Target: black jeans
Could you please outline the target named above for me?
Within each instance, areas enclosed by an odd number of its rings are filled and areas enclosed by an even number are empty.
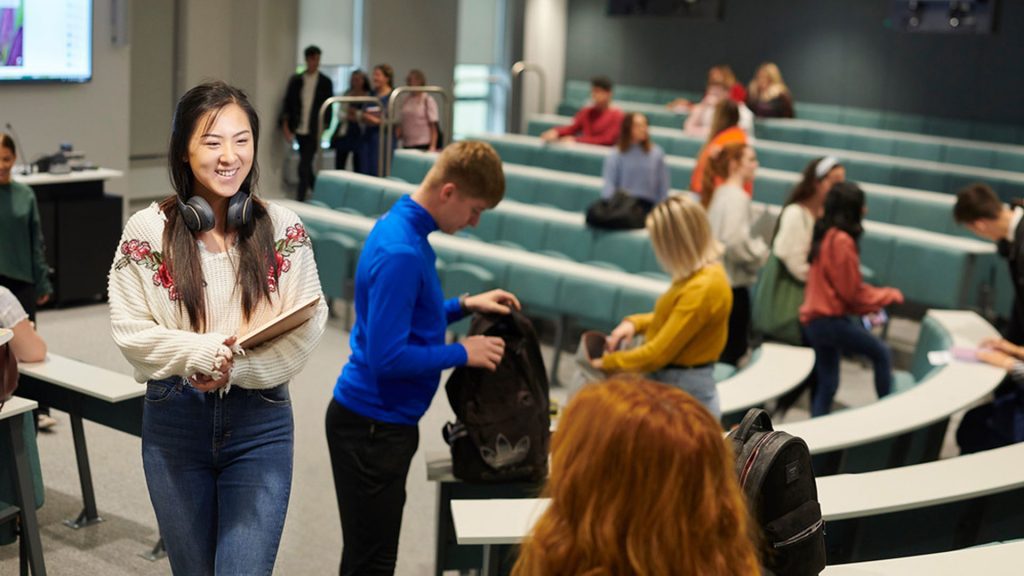
[[[353,412],[332,399],[326,413],[326,432],[332,466],[343,536],[342,557],[339,572],[340,576],[392,575],[395,569],[403,510],[406,497],[405,484],[411,461],[418,447],[418,427],[380,422]]]
[[[720,362],[735,366],[747,351],[749,346],[749,335],[751,324],[751,308],[750,293],[748,287],[736,287],[731,289],[733,294],[733,303],[728,322],[728,333],[726,345],[720,357]]]
[[[296,135],[296,139],[299,145],[299,153],[300,157],[298,167],[298,182],[297,198],[300,202],[305,200],[307,191],[312,189],[315,183],[315,175],[313,169],[313,164],[319,143],[316,134],[311,134],[307,135]]]

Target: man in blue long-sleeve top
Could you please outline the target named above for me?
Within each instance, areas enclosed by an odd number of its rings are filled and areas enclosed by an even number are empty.
[[[351,354],[338,379],[326,414],[326,429],[343,532],[341,575],[394,574],[408,469],[418,445],[418,422],[434,398],[442,370],[464,365],[494,370],[500,362],[505,346],[500,338],[471,336],[455,344],[445,344],[446,326],[471,312],[508,312],[521,306],[513,294],[499,290],[444,300],[435,264],[436,256],[426,237],[435,230],[450,234],[477,223],[482,212],[497,205],[504,195],[504,178],[500,158],[491,146],[482,142],[460,142],[447,147],[415,193],[403,197],[376,223],[364,246],[356,272],[355,291],[356,322],[350,337]]]

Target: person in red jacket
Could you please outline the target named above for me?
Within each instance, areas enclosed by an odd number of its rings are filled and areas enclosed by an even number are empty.
[[[818,383],[811,400],[811,415],[818,416],[828,414],[838,387],[840,353],[854,353],[866,356],[873,362],[875,387],[879,397],[887,395],[891,389],[892,373],[891,351],[888,346],[863,326],[859,319],[849,317],[877,314],[883,307],[904,302],[903,294],[896,288],[870,286],[861,279],[858,240],[863,230],[861,224],[865,209],[865,194],[856,184],[842,181],[834,185],[826,197],[823,216],[815,225],[809,258],[810,267],[805,289],[805,299],[799,313],[805,336],[815,351],[815,371]]]
[[[574,117],[572,124],[547,130],[539,136],[546,141],[574,142],[611,146],[618,141],[621,123],[624,115],[623,111],[611,105],[612,97],[612,81],[606,77],[598,76],[591,79],[591,105],[580,109]]]

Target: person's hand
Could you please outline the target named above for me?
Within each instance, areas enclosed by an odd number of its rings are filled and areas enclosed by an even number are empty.
[[[553,128],[545,131],[541,133],[540,138],[545,141],[550,142],[556,141],[559,137],[557,131]]]
[[[501,338],[479,335],[466,337],[461,343],[467,354],[467,366],[486,369],[492,372],[496,370],[501,361],[504,351],[504,342]]]
[[[627,320],[623,320],[609,335],[606,340],[606,349],[613,352],[619,348],[620,344],[624,344],[628,345],[632,340],[636,333],[636,328],[634,324]]]
[[[980,343],[979,348],[984,349],[989,349],[1015,356],[1020,356],[1023,351],[1020,347],[1002,338],[990,338],[984,340]]]
[[[596,369],[599,370],[604,371],[603,364],[603,358],[595,358],[590,360],[591,365]]]
[[[891,303],[900,304],[904,303],[904,295],[899,289],[895,288],[890,288]]]
[[[566,143],[572,143],[576,142],[576,138],[571,135],[567,135],[560,138],[559,137],[559,142]]]
[[[41,306],[45,304],[51,300],[52,294],[53,293],[48,293],[38,297],[36,303]]]
[[[220,367],[213,367],[213,370],[220,371],[222,374],[221,378],[215,379],[205,374],[195,374],[190,378],[191,384],[194,388],[202,392],[210,392],[223,387],[228,383],[230,376],[230,371],[233,365],[233,356],[224,357],[218,356],[221,361]],[[222,343],[229,348],[233,346],[237,340],[237,336],[231,336]]]
[[[381,118],[378,113],[368,112],[364,112],[363,116],[363,120],[365,124],[377,126],[381,124]]]
[[[464,301],[464,305],[468,312],[490,313],[509,314],[512,309],[521,310],[521,305],[515,295],[507,291],[500,289],[497,289],[471,296],[467,296]]]
[[[1011,356],[1000,351],[992,349],[982,349],[977,351],[977,356],[978,360],[1003,369],[1008,370],[1012,368],[1018,361]]]
[[[295,139],[295,135],[289,128],[286,123],[282,125],[282,130],[288,143],[292,143]]]

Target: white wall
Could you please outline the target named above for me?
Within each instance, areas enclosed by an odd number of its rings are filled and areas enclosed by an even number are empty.
[[[406,72],[413,68],[418,68],[424,72],[430,85],[439,85],[451,91],[456,57],[456,25],[458,18],[458,0],[437,0],[423,1],[401,0],[367,0],[366,5],[366,39],[368,68],[384,62],[394,67],[396,75],[396,85],[403,85]]]
[[[114,47],[110,41],[111,0],[95,0],[93,12],[93,78],[85,84],[33,83],[0,85],[0,123],[11,122],[21,139],[21,159],[34,160],[39,154],[56,152],[61,142],[70,142],[95,164],[120,170],[128,169],[129,143],[130,78],[130,46]],[[126,189],[124,180],[114,180],[107,183],[107,190],[120,193]]]
[[[548,113],[554,112],[561,97],[565,77],[568,1],[564,0],[527,0],[525,9],[523,49],[524,61],[541,65],[546,74],[545,109],[539,110],[537,94],[539,90],[535,74],[525,73],[523,85],[522,112],[524,119],[539,111]]]

